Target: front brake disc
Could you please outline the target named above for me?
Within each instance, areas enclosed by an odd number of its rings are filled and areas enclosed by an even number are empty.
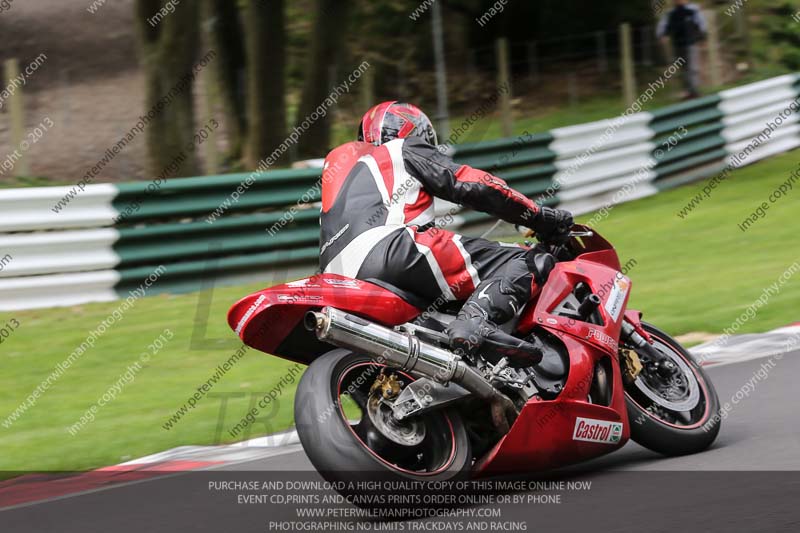
[[[658,391],[652,389],[640,372],[634,383],[635,387],[652,401],[658,405],[675,412],[685,412],[690,411],[698,405],[700,398],[699,384],[694,374],[688,364],[680,357],[673,353],[670,348],[657,341],[653,346],[671,362],[677,365],[681,372],[681,376],[685,381],[689,391],[680,399],[665,398],[663,394]]]

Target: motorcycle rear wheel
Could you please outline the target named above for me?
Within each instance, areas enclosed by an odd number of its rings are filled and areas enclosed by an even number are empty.
[[[385,406],[368,413],[371,387],[379,373],[395,374],[402,385],[414,379],[410,376],[379,363],[369,357],[338,348],[318,358],[309,366],[299,383],[295,399],[295,422],[300,440],[309,459],[322,476],[330,482],[361,480],[377,480],[447,481],[466,477],[472,462],[470,441],[460,415],[456,410],[441,410],[401,423],[390,420],[390,413]],[[383,433],[391,433],[390,439]]]
[[[672,380],[675,384],[671,390],[664,383],[660,388],[657,375],[642,373],[635,383],[625,385],[625,398],[631,429],[631,438],[640,445],[667,456],[673,456],[697,453],[706,449],[714,442],[720,430],[719,401],[716,391],[704,369],[680,343],[651,324],[643,323],[644,328],[654,340],[654,345],[672,370],[666,381]],[[687,406],[695,405],[684,412],[681,408],[670,409],[691,400]]]

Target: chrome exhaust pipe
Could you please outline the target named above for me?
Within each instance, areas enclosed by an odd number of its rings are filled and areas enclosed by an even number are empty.
[[[512,401],[497,389],[474,369],[462,361],[456,354],[421,341],[413,335],[396,331],[330,307],[325,307],[320,312],[310,311],[305,318],[305,328],[315,332],[318,339],[343,348],[368,355],[377,361],[410,373],[424,376],[442,384],[453,382],[479,397],[491,403],[493,421],[498,428],[507,432],[509,427],[507,416],[515,417],[518,413]]]

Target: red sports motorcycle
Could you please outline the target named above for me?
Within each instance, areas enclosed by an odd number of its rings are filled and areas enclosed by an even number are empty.
[[[241,299],[229,312],[229,324],[247,345],[267,353],[309,365],[298,386],[295,402],[295,420],[300,439],[313,465],[330,481],[344,481],[369,471],[397,479],[440,480],[549,469],[587,460],[621,448],[629,438],[650,449],[670,456],[698,452],[710,446],[719,431],[719,399],[705,371],[678,342],[654,326],[640,321],[641,312],[626,309],[632,284],[622,272],[614,246],[588,227],[575,226],[566,243],[547,246],[560,260],[543,287],[513,321],[490,333],[477,355],[461,357],[451,350],[444,331],[458,310],[426,301],[378,280],[359,280],[324,274],[266,289]],[[534,352],[520,339],[542,347]]]

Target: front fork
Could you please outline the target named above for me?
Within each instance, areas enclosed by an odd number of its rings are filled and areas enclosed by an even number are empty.
[[[652,339],[648,333],[641,326],[641,324],[633,324],[626,319],[622,324],[621,339],[641,349],[646,350],[652,347]]]
[[[620,361],[620,365],[623,372],[624,381],[629,384],[634,382],[643,369],[643,365],[639,353],[642,353],[652,359],[657,360],[657,352],[652,344],[652,339],[645,329],[643,328],[639,319],[640,315],[637,311],[632,313],[626,313],[623,322],[621,334],[621,340],[636,348],[633,350],[622,348],[619,349]]]

